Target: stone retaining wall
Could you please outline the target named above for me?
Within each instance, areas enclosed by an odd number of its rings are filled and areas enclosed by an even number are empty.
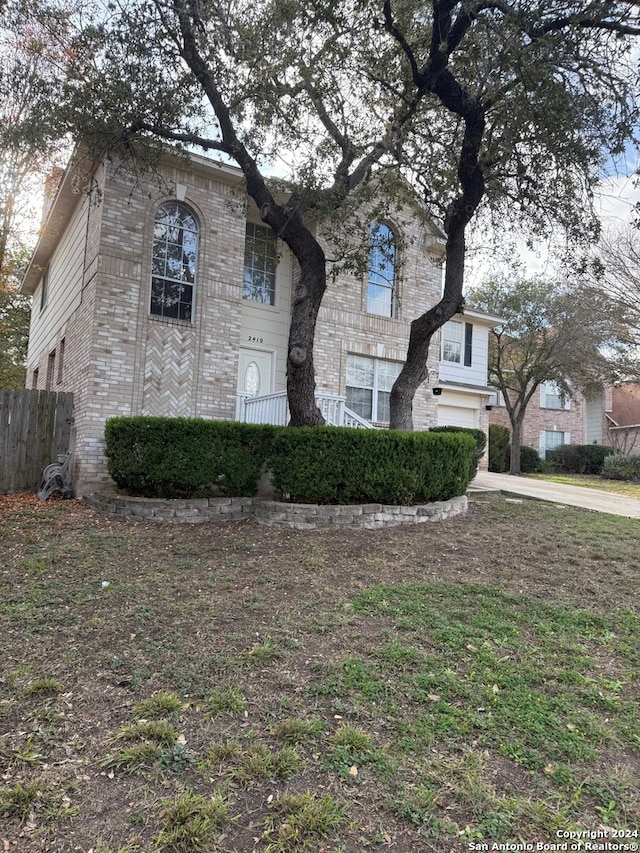
[[[412,506],[391,506],[379,504],[340,505],[291,504],[258,498],[251,498],[153,499],[101,493],[97,493],[84,498],[84,502],[93,509],[108,516],[130,520],[171,523],[198,523],[218,519],[237,520],[253,516],[259,523],[298,529],[333,528],[366,529],[443,520],[465,512],[467,508],[467,496],[460,496],[444,501]]]

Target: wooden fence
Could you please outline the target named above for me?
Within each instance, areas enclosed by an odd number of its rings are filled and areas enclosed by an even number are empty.
[[[73,394],[33,390],[0,391],[0,494],[36,489],[46,464],[58,461],[58,456],[66,453],[70,448],[73,402]]]

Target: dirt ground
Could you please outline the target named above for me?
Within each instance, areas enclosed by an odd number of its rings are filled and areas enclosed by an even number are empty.
[[[365,767],[352,780],[327,763],[313,738],[300,745],[301,771],[285,780],[255,777],[244,782],[206,760],[208,745],[235,739],[276,748],[273,733],[277,721],[293,716],[322,721],[328,738],[346,721],[373,733],[374,740],[384,742],[388,721],[330,689],[331,666],[348,654],[365,656],[393,632],[393,620],[381,615],[364,620],[353,617],[353,597],[374,587],[423,584],[480,585],[513,596],[583,609],[595,614],[639,613],[640,523],[537,503],[486,497],[471,501],[468,514],[440,523],[370,531],[293,531],[263,527],[252,521],[178,525],[122,522],[103,518],[76,501],[38,502],[33,495],[0,496],[0,788],[13,793],[0,815],[0,840],[4,853],[128,852],[157,850],[172,798],[184,790],[207,794],[214,786],[228,796],[232,815],[212,846],[199,848],[195,840],[166,843],[165,850],[250,851],[309,849],[351,853],[374,849],[408,853],[469,849],[474,814],[468,800],[448,806],[448,821],[461,832],[423,831],[412,817],[387,807],[390,774]],[[161,691],[176,694],[184,705],[175,722],[184,749],[175,749],[162,767],[133,769],[112,760],[123,745],[116,735],[131,720],[136,703]],[[276,846],[264,828],[264,817],[275,796],[311,790],[344,805],[349,818],[339,831],[311,848]],[[495,789],[533,797],[539,779],[498,754],[486,755],[482,772]],[[207,697],[213,688],[237,686],[243,697],[239,713],[207,714]],[[640,778],[640,752],[631,750],[613,757]],[[413,782],[407,768],[408,787],[420,788],[419,769]],[[21,807],[15,786],[27,791]],[[29,797],[28,786],[38,783],[37,795]]]

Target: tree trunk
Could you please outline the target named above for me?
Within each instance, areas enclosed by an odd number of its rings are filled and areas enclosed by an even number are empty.
[[[517,415],[510,419],[512,428],[511,441],[510,467],[509,472],[510,475],[521,476],[521,466],[520,453],[522,442],[522,436],[523,416]]]
[[[315,402],[315,371],[313,355],[313,348],[317,316],[326,287],[326,265],[324,255],[319,245],[311,238],[315,244],[308,247],[312,250],[309,255],[303,254],[303,259],[300,265],[300,279],[295,287],[289,336],[287,364],[287,392],[291,426],[313,426],[325,424],[325,420]],[[296,252],[297,258],[301,257],[300,252]]]
[[[412,322],[408,349],[405,364],[392,389],[390,399],[390,429],[413,430],[413,401],[418,388],[428,377],[427,361],[432,338],[436,331],[456,313],[462,310],[464,304],[462,294],[464,278],[465,238],[465,225],[461,222],[451,225],[445,248],[445,285],[442,299],[424,314]]]

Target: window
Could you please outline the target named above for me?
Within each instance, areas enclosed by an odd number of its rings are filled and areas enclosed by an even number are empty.
[[[276,272],[278,261],[277,242],[274,234],[269,227],[247,223],[246,234],[243,282],[243,298],[258,303],[271,306],[275,305]]]
[[[388,225],[381,223],[375,223],[370,228],[367,303],[367,312],[392,318],[395,314],[395,282],[396,250],[395,237],[393,231]]]
[[[54,349],[51,353],[49,353],[47,365],[46,384],[46,390],[51,390],[53,383],[55,373],[55,369],[56,353]]]
[[[451,320],[443,325],[441,335],[441,360],[459,364],[462,363],[469,368],[472,364],[473,332],[473,325],[470,323],[464,323]]]
[[[442,343],[441,347],[442,351],[442,360],[455,363],[460,363],[462,354],[463,338],[463,323],[458,321],[449,321],[442,326]]]
[[[39,370],[38,368],[35,368],[33,372],[32,383],[32,389],[35,389],[34,390],[38,388]]]
[[[565,444],[570,444],[570,433],[561,431],[541,431],[540,436],[540,455],[544,460],[546,457],[548,452]]]
[[[198,225],[192,213],[186,208],[175,202],[167,202],[158,209],[154,222],[153,245],[151,301],[150,311],[152,315],[188,321],[192,321],[192,314],[198,243]]]
[[[562,391],[556,383],[548,381],[541,384],[541,399],[540,404],[542,408],[547,408],[561,410],[570,410],[570,397]]]
[[[45,307],[47,303],[48,295],[48,286],[49,270],[50,269],[46,268],[43,273],[41,282],[40,303],[40,310],[42,311]]]
[[[62,383],[63,373],[63,368],[65,349],[65,338],[62,338],[59,345],[58,357],[57,374],[57,379],[56,381],[58,385]]]
[[[379,360],[360,356],[350,355],[347,360],[346,405],[362,418],[379,423],[388,423],[390,418],[390,393],[393,385],[402,368],[401,363]]]

